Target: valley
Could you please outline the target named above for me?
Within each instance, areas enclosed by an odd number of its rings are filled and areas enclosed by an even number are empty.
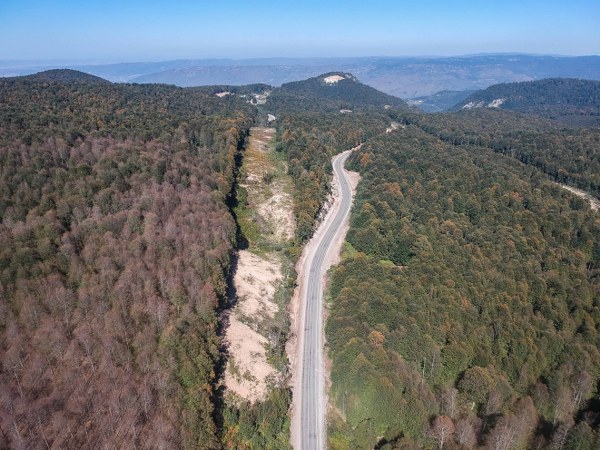
[[[264,85],[179,88],[163,85],[117,84],[76,71],[56,70],[20,78],[0,79],[0,237],[0,362],[0,448],[142,447],[271,449],[536,448],[594,449],[599,442],[600,411],[596,400],[600,375],[600,219],[594,206],[600,192],[600,132],[595,123],[599,84],[557,80],[493,87],[462,101],[498,106],[428,114],[360,82],[349,72],[332,72],[277,87]],[[494,103],[500,93],[514,93],[517,100]],[[571,103],[564,107],[565,88]]]

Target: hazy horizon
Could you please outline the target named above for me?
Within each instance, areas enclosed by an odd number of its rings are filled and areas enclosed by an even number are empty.
[[[53,65],[57,64],[74,65],[101,65],[124,64],[138,64],[180,61],[216,62],[279,61],[289,60],[294,61],[308,60],[363,59],[435,59],[470,58],[488,56],[559,57],[571,58],[600,56],[600,52],[573,55],[563,54],[511,52],[490,52],[462,54],[436,55],[432,54],[412,55],[386,55],[368,54],[352,56],[329,55],[296,57],[290,56],[258,56],[235,58],[237,57],[226,57],[216,58],[197,56],[199,57],[164,58],[132,59],[16,59],[0,59],[0,64]]]
[[[186,0],[167,4],[155,1],[134,0],[124,4],[115,0],[80,2],[69,0],[51,1],[9,0],[0,4],[0,61],[67,61],[73,63],[108,63],[198,59],[299,58],[330,57],[443,57],[482,54],[524,54],[578,56],[599,54],[600,32],[597,24],[600,17],[600,4],[592,1],[545,1],[521,2],[514,0],[499,3],[481,4],[470,1],[410,1],[401,3],[387,0],[367,3],[354,0],[322,3],[310,0],[297,4],[283,4],[267,0],[261,0],[250,4],[241,0],[194,2]]]

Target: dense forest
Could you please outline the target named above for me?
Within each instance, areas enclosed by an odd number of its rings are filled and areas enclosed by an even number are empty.
[[[297,227],[296,232],[300,244],[311,236],[315,222],[330,191],[331,167],[331,156],[339,152],[356,146],[367,139],[385,131],[390,119],[383,114],[360,113],[349,115],[344,115],[337,113],[302,113],[286,115],[280,120],[278,126],[278,150],[285,153],[289,166],[289,172],[295,184],[294,209]]]
[[[236,238],[236,226],[226,204],[234,182],[236,156],[253,119],[254,109],[236,97],[220,99],[196,90],[162,86],[115,85],[60,70],[40,76],[0,80],[0,232],[3,244],[0,253],[0,405],[0,448],[219,448],[218,412],[215,408],[216,371],[221,360],[216,311],[224,301],[230,257]]]
[[[276,445],[282,433],[287,433],[285,415],[290,401],[288,389],[274,390],[265,402],[254,404],[224,405],[218,379],[221,362],[218,310],[225,306],[231,255],[240,233],[227,206],[235,202],[236,167],[247,131],[256,120],[257,109],[248,101],[269,91],[265,84],[245,87],[218,86],[183,89],[164,85],[121,85],[75,71],[57,70],[26,77],[3,79],[0,84],[0,159],[1,172],[0,229],[6,244],[1,253],[2,335],[2,440],[11,447],[68,446],[139,446],[216,448],[225,445],[264,447]],[[284,151],[295,183],[295,211],[300,224],[296,250],[308,238],[329,188],[330,155],[384,131],[390,119],[383,114],[357,114],[322,113],[340,99],[331,98],[311,103],[317,112],[296,114],[294,108],[280,120],[278,150]],[[352,81],[354,87],[385,99],[385,95]],[[296,96],[298,105],[305,101],[306,92]],[[351,88],[347,105],[354,107]],[[317,117],[319,125],[306,129]]]
[[[287,251],[292,261],[311,234],[329,194],[332,154],[363,144],[353,155],[349,165],[362,174],[341,265],[333,270],[329,279],[327,335],[331,368],[330,448],[547,448],[591,449],[600,447],[600,340],[600,217],[582,200],[553,183],[565,183],[600,196],[600,129],[570,128],[547,118],[558,118],[549,90],[561,84],[551,80],[540,100],[530,99],[528,115],[488,108],[442,114],[420,114],[402,101],[361,84],[349,74],[335,72],[273,89],[267,85],[178,88],[173,86],[114,84],[80,72],[60,70],[24,77],[0,79],[0,388],[0,448],[281,448],[289,426],[290,390],[284,386],[272,390],[264,402],[225,405],[219,377],[223,367],[219,312],[228,305],[232,255],[244,237],[235,216],[238,168],[249,128],[268,114],[277,114],[277,144],[294,184],[295,242]],[[585,90],[571,98],[589,98]]]
[[[418,115],[405,108],[381,110],[366,108],[349,115],[336,114],[316,102],[310,114],[299,108],[283,116],[278,123],[279,149],[285,152],[297,187],[295,207],[300,241],[309,236],[328,189],[330,155],[366,142],[352,157],[352,167],[363,175],[353,215],[343,263],[332,273],[327,334],[332,364],[332,388],[333,412],[330,416],[331,448],[417,448],[437,446],[447,448],[597,448],[600,410],[595,399],[600,373],[597,331],[600,327],[600,221],[585,201],[572,196],[550,181],[574,185],[598,196],[600,133],[594,128],[570,129],[546,119],[499,110],[479,110],[448,114]],[[390,121],[402,124],[399,130],[385,134]]]
[[[591,126],[600,126],[600,81],[565,78],[548,78],[535,81],[497,84],[476,92],[465,99],[460,101],[454,106],[453,110],[493,107],[530,114],[538,115],[564,122],[570,125]]]
[[[505,111],[491,110],[476,110],[452,114],[415,115],[405,118],[406,123],[413,123],[447,143],[457,146],[468,146],[475,145],[487,147],[495,151],[515,158],[525,164],[536,167],[556,182],[572,185],[588,192],[600,198],[600,128],[581,128],[573,129],[542,119]]]
[[[331,448],[474,448],[597,448],[600,411],[595,396],[600,375],[598,330],[600,326],[600,219],[584,202],[549,182],[541,171],[477,145],[454,146],[410,124],[406,128],[371,140],[352,156],[351,166],[363,175],[353,212],[344,261],[332,274],[327,334],[332,362],[332,396],[336,410],[331,419]]]

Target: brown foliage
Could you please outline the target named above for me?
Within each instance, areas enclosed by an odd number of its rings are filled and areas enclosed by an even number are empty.
[[[163,128],[160,139],[83,136],[70,144],[51,132],[42,142],[7,142],[0,150],[0,235],[2,242],[0,261],[0,423],[3,433],[0,447],[25,448],[212,448],[216,446],[216,427],[213,420],[213,384],[218,351],[215,310],[223,290],[236,228],[224,202],[233,180],[234,155],[249,122],[243,115],[240,119],[199,117],[177,129]],[[138,119],[143,122],[149,119],[142,110]]]
[[[455,431],[455,427],[453,422],[451,418],[447,416],[436,416],[432,424],[430,432],[432,436],[437,442],[440,449],[444,447],[445,442],[446,442],[451,438]]]

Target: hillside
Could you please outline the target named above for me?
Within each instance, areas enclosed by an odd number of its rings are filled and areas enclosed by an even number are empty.
[[[477,108],[454,113],[414,116],[407,119],[407,123],[413,123],[442,141],[458,147],[483,146],[501,154],[517,159],[522,163],[537,169],[556,182],[570,185],[580,188],[598,198],[600,197],[600,131],[596,128],[580,128],[570,129],[559,123],[531,115],[526,115],[496,108]]]
[[[217,309],[225,305],[231,254],[236,243],[236,225],[227,205],[235,181],[236,157],[256,113],[250,105],[235,96],[225,99],[176,87],[115,85],[73,72],[63,71],[36,76],[0,80],[0,293],[0,419],[2,448],[140,448],[149,445],[165,448],[219,448],[219,436],[217,376],[221,359]]]
[[[551,78],[537,81],[499,84],[477,92],[463,100],[454,106],[454,110],[481,108],[498,108],[530,114],[534,114],[576,125],[600,125],[600,81],[563,78]]]
[[[443,142],[411,124],[404,128],[369,141],[353,156],[352,167],[363,175],[352,215],[345,259],[332,274],[327,335],[332,363],[332,396],[336,407],[329,444],[331,448],[433,448],[445,440],[447,448],[501,448],[508,441],[516,448],[548,448],[566,442],[565,448],[596,448],[599,411],[595,398],[600,371],[600,343],[597,336],[600,257],[600,223],[588,204],[552,183],[540,172],[478,145],[458,146]]]
[[[53,69],[26,76],[23,78],[37,82],[70,82],[93,83],[101,83],[108,84],[109,81],[99,77],[80,71],[68,69]]]
[[[273,90],[267,100],[267,107],[276,113],[283,112],[287,113],[296,112],[334,112],[351,113],[358,109],[363,110],[383,110],[389,108],[404,110],[411,110],[405,101],[381,92],[360,82],[351,74],[339,72],[330,72],[302,81],[287,83]]]

